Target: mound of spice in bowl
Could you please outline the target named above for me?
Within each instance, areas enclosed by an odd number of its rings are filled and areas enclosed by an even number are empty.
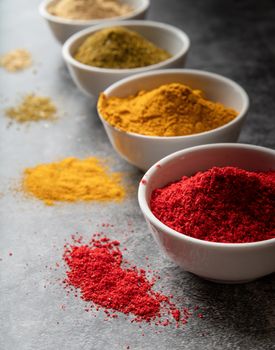
[[[122,3],[118,0],[58,0],[60,1],[55,1],[48,6],[48,12],[52,15],[68,19],[81,20],[85,20],[100,19],[116,17],[125,15],[134,10],[127,4]]]
[[[185,176],[179,181],[169,184],[163,188],[155,189],[152,194],[150,204],[153,214],[162,222],[169,227],[188,236],[203,240],[224,243],[250,243],[275,238],[275,171],[263,172],[248,171],[234,167],[214,167],[206,171],[197,173],[189,178]]]
[[[161,86],[150,91],[139,91],[136,95],[121,98],[117,97],[107,97],[102,93],[99,98],[98,105],[98,109],[103,118],[111,125],[121,130],[134,133],[151,136],[179,136],[190,135],[207,131],[217,128],[230,122],[237,116],[237,112],[218,103],[208,100],[203,96],[203,92],[199,90],[193,90],[189,87],[180,83],[170,83]]]
[[[103,68],[120,69],[127,69],[143,67],[161,62],[171,57],[169,53],[158,47],[136,32],[123,27],[113,27],[100,30],[86,38],[76,51],[73,58],[82,63],[91,66]]]

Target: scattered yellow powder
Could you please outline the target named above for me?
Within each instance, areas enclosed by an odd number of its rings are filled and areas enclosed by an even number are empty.
[[[48,6],[48,11],[53,15],[69,19],[82,20],[87,20],[107,18],[122,16],[127,14],[133,10],[128,4],[123,3],[118,0],[59,0]]]
[[[107,97],[103,94],[100,95],[98,103],[98,109],[103,118],[113,126],[125,131],[144,135],[155,136],[181,136],[204,132],[217,128],[231,121],[237,116],[237,112],[218,103],[205,99],[202,92],[198,90],[193,90],[189,87],[183,84],[177,83],[170,83],[161,86],[150,91],[140,91],[136,95],[123,98],[115,97]]]
[[[32,59],[30,54],[27,50],[23,49],[17,49],[7,53],[0,58],[0,66],[1,66],[8,71],[13,72],[15,72],[27,68],[32,65]]]
[[[50,98],[33,95],[27,95],[23,100],[20,105],[16,107],[9,108],[4,112],[6,112],[6,116],[16,121],[21,123],[35,121],[48,120],[52,120],[56,118],[56,108]]]
[[[48,205],[53,205],[55,201],[64,201],[68,202],[83,201],[121,201],[125,196],[125,190],[121,183],[122,177],[122,173],[110,173],[108,168],[104,165],[102,161],[93,157],[81,160],[76,158],[70,157],[57,162],[39,165],[33,168],[28,168],[24,171],[23,184],[23,190],[27,193],[32,195],[43,201]]]

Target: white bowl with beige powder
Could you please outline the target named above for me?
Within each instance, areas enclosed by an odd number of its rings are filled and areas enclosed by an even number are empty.
[[[94,25],[112,21],[112,20],[145,19],[150,4],[150,0],[99,0],[95,1],[89,0],[84,0],[78,1],[78,6],[75,6],[75,0],[45,0],[40,4],[39,9],[40,15],[46,20],[54,36],[60,43],[64,43],[70,36],[79,31]]]

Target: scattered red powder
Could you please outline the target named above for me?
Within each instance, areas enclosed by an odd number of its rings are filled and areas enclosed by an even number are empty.
[[[255,172],[247,171],[234,167],[214,167],[208,171],[196,173],[193,177],[184,177],[179,181],[153,191],[150,204],[152,212],[158,219],[171,228],[186,235],[203,240],[227,243],[243,243],[260,241],[275,238],[275,171],[263,172]]]
[[[141,182],[144,186],[145,185],[147,184],[147,180],[143,179],[142,178]]]
[[[119,247],[120,243],[117,241],[111,241],[108,237],[98,238],[96,235],[88,244],[84,244],[81,239],[74,239],[73,244],[65,245],[63,258],[69,269],[66,271],[67,277],[64,282],[66,288],[73,286],[80,290],[81,298],[88,302],[92,302],[97,308],[102,307],[108,317],[117,318],[116,312],[134,315],[133,321],[139,322],[144,321],[149,322],[153,322],[158,325],[168,325],[173,322],[178,326],[186,323],[191,314],[185,307],[182,311],[171,302],[171,298],[159,292],[154,291],[153,287],[156,279],[150,280],[146,277],[146,271],[133,266],[128,268],[129,263],[125,260]]]

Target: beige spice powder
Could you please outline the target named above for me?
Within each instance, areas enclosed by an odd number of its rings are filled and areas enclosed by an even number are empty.
[[[69,19],[82,20],[88,20],[95,19],[110,18],[125,15],[134,10],[128,5],[122,3],[118,0],[60,0],[52,3],[48,8],[49,13],[56,16],[65,18]]]
[[[7,53],[0,58],[0,66],[1,66],[5,69],[10,72],[14,72],[25,69],[31,66],[32,64],[32,59],[31,55],[27,50],[23,49],[16,49]]]

